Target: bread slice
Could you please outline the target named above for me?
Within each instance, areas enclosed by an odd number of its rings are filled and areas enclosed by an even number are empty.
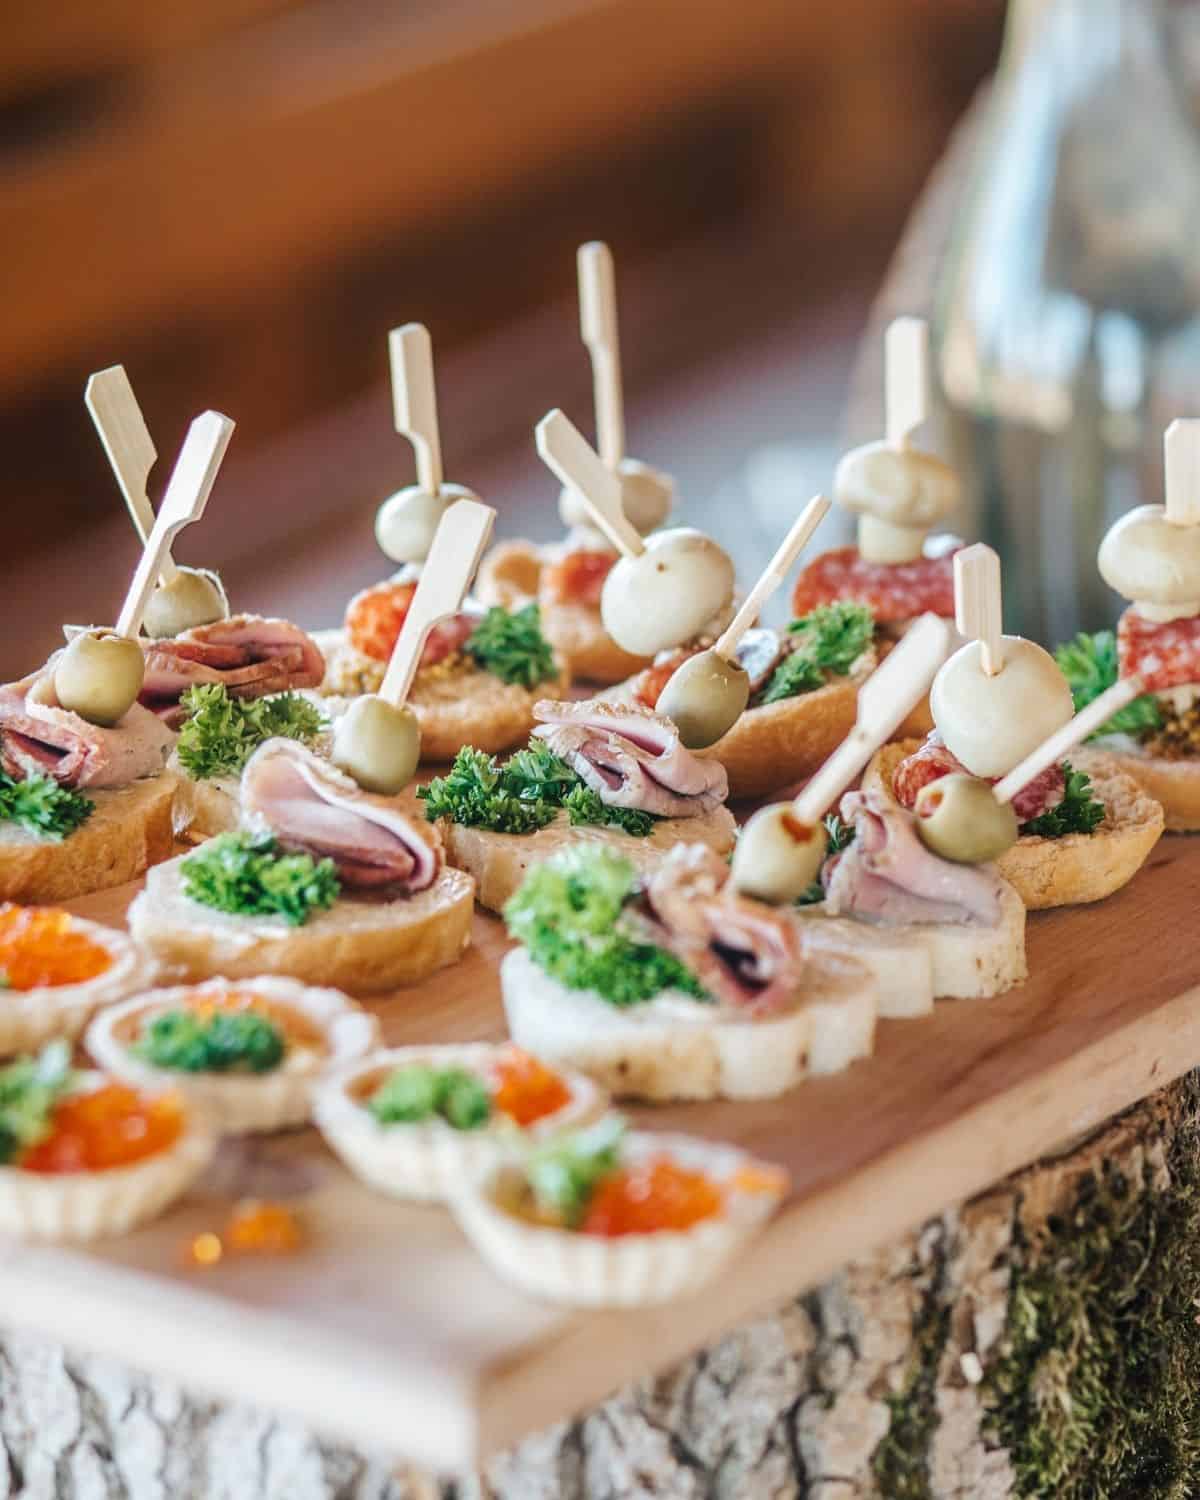
[[[913,924],[886,926],[826,914],[823,903],[803,908],[797,913],[807,950],[839,952],[859,960],[874,974],[881,989],[880,1014],[898,1017],[926,1013],[933,998],[975,999],[1000,995],[1028,978],[1025,948],[1026,906],[1013,886],[1005,882],[1001,895],[1001,921],[993,928],[963,923]]]
[[[313,913],[302,927],[289,927],[280,916],[241,916],[220,912],[191,900],[184,892],[180,856],[151,870],[143,890],[128,909],[129,932],[183,981],[220,976],[235,979],[271,974],[293,977],[315,987],[333,987],[356,995],[385,993],[416,982],[459,959],[469,943],[475,882],[460,870],[444,869],[430,888],[414,896],[383,900],[345,895],[330,910]]]
[[[704,843],[721,855],[730,854],[736,840],[737,826],[728,809],[721,807],[702,817],[658,820],[649,836],[638,838],[610,826],[571,826],[567,812],[560,812],[552,823],[534,833],[522,835],[507,834],[441,821],[437,824],[448,862],[472,874],[477,884],[477,899],[484,908],[498,912],[521,884],[527,871],[570,843],[602,843],[628,860],[638,872],[649,871],[676,843]]]
[[[1014,886],[1028,909],[1042,909],[1100,901],[1125,885],[1143,864],[1164,830],[1163,809],[1109,756],[1090,750],[1073,753],[1070,762],[1091,775],[1096,796],[1106,807],[1105,819],[1092,834],[1075,833],[1056,838],[1024,835],[995,862],[998,872]],[[892,793],[892,779],[900,762],[919,748],[921,741],[909,740],[885,745],[876,753],[864,774],[863,787]]]
[[[532,706],[542,697],[562,698],[569,688],[570,678],[559,657],[558,676],[531,689],[518,684],[506,683],[461,655],[418,671],[406,700],[421,725],[421,760],[428,764],[450,762],[465,744],[493,755],[525,744],[536,723]],[[343,631],[328,631],[315,636],[326,656],[327,670],[321,694],[344,699],[379,690],[387,666],[359,652],[347,642]]]
[[[198,781],[181,770],[177,774],[177,791],[174,810],[174,824],[177,837],[194,843],[233,830],[239,826],[240,806],[240,777],[224,776]]]
[[[1071,760],[1097,780],[1094,768],[1098,760],[1105,761],[1134,780],[1148,797],[1162,805],[1166,833],[1200,832],[1200,760],[1170,759],[1148,755],[1134,749],[1102,747],[1098,744],[1096,748],[1076,751]]]
[[[498,605],[508,609],[519,608],[537,599],[543,565],[542,547],[521,538],[495,544],[483,558],[475,581],[474,594],[488,607]]]
[[[864,966],[839,955],[821,954],[806,967],[805,991],[794,1008],[781,1014],[755,1018],[728,1007],[697,1001],[681,992],[667,992],[643,1004],[616,1008],[594,992],[570,990],[544,972],[523,948],[515,948],[500,963],[501,988],[510,1033],[517,1044],[551,1064],[578,1069],[617,1097],[658,1101],[769,1098],[784,1093],[811,1072],[836,1072],[872,1050],[876,1010],[874,982]]]
[[[137,879],[151,866],[171,857],[175,846],[172,812],[177,786],[175,777],[168,771],[121,788],[86,792],[95,807],[87,822],[59,842],[32,833],[12,823],[0,822],[0,900],[47,904],[59,903]]]

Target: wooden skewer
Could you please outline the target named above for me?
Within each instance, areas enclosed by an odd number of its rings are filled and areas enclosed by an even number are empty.
[[[1200,524],[1200,419],[1176,419],[1167,428],[1164,437],[1164,494],[1166,519],[1173,524],[1181,526]]]
[[[953,638],[947,620],[927,612],[911,626],[899,643],[859,690],[855,727],[794,799],[793,810],[797,820],[808,826],[815,825],[865,765],[876,749],[885,742],[926,693],[932,680],[953,647]]]
[[[588,349],[592,368],[598,452],[603,465],[614,472],[625,455],[625,436],[615,280],[613,257],[606,243],[595,241],[582,245],[577,252],[577,266],[582,340]]]
[[[977,543],[954,554],[955,615],[957,628],[962,635],[980,641],[983,671],[989,676],[997,675],[1003,669],[1001,580],[999,558],[995,551],[983,543]]]
[[[926,421],[928,414],[929,380],[929,326],[922,318],[906,316],[892,320],[885,334],[885,433],[888,446],[899,449],[905,447],[912,433]]]
[[[202,515],[235,424],[217,411],[209,411],[192,420],[152,529],[132,579],[116,624],[116,633],[134,639],[140,631],[145,610],[161,568],[162,560],[179,532]]]
[[[1141,677],[1134,676],[1121,679],[1089,704],[1033,751],[993,787],[994,793],[1000,803],[1010,802],[1033,779],[1060,760],[1072,748],[1091,734],[1145,690]]]
[[[457,613],[490,538],[496,514],[494,509],[477,501],[459,500],[450,505],[441,518],[411,603],[389,661],[379,696],[398,708],[406,701],[428,633],[438,621]]]
[[[85,401],[123,496],[135,528],[144,547],[153,531],[155,516],[147,494],[148,476],[157,459],[157,453],[124,367],[116,365],[90,375],[85,390]],[[178,572],[168,550],[163,556],[160,567],[160,581],[165,585],[173,581]]]
[[[418,483],[423,490],[432,495],[440,493],[444,478],[438,419],[431,339],[427,327],[418,323],[410,323],[389,332],[389,345],[395,430],[410,440],[415,452]]]
[[[751,590],[729,625],[715,643],[713,651],[727,660],[733,660],[742,637],[754,624],[767,600],[783,583],[789,570],[830,508],[830,500],[818,494],[810,500],[795,522],[765,570]]]
[[[624,515],[620,481],[604,464],[576,428],[560,409],[554,409],[539,422],[535,431],[537,449],[543,460],[560,481],[577,492],[596,525],[622,554],[634,558],[647,550],[641,537]]]

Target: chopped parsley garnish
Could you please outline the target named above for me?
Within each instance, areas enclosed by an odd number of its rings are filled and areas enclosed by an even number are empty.
[[[261,1075],[274,1069],[283,1061],[286,1048],[282,1032],[268,1017],[251,1011],[216,1011],[207,1016],[185,1007],[154,1016],[130,1051],[143,1060],[159,1068],[190,1072],[227,1072],[240,1069]]]
[[[567,763],[537,739],[503,763],[469,746],[460,749],[449,772],[417,791],[430,821],[445,818],[459,825],[481,827],[498,833],[527,834],[549,825],[563,808],[568,812],[572,825],[615,826],[634,837],[645,837],[654,829],[655,816],[638,810],[610,807],[580,779]]]
[[[1065,791],[1062,801],[1036,818],[1021,825],[1021,834],[1057,838],[1072,833],[1092,834],[1105,817],[1105,806],[1093,796],[1090,777],[1086,773],[1074,770],[1067,761],[1062,763],[1065,776]]]
[[[94,801],[81,793],[61,786],[51,778],[40,774],[17,780],[0,771],[0,822],[12,822],[45,838],[60,841],[87,821],[94,810]]]
[[[366,1108],[380,1124],[386,1126],[401,1123],[418,1123],[439,1117],[458,1131],[472,1131],[486,1125],[492,1114],[491,1094],[485,1081],[465,1069],[454,1067],[438,1068],[426,1065],[415,1064],[394,1070],[367,1100]]]
[[[593,991],[617,1007],[639,1004],[666,990],[680,991],[700,1000],[708,998],[696,977],[674,955],[627,932],[620,918],[627,901],[636,893],[633,865],[604,847],[568,847],[530,870],[503,910],[509,932],[525,946],[534,962],[569,989]]]
[[[537,1201],[570,1228],[577,1227],[584,1217],[591,1200],[602,1181],[616,1171],[620,1163],[620,1149],[625,1130],[624,1121],[617,1115],[607,1115],[586,1130],[556,1140],[532,1153],[525,1164],[525,1174]]]
[[[761,704],[782,701],[819,688],[832,676],[847,676],[855,662],[871,644],[874,634],[874,620],[867,606],[847,601],[819,606],[808,614],[791,622],[788,629],[793,639],[792,648],[776,668],[757,700]]]
[[[309,854],[285,854],[272,835],[236,832],[218,835],[182,861],[184,893],[193,900],[218,910],[241,915],[281,915],[289,926],[303,926],[312,911],[332,908],[341,890],[333,860],[314,861]]]
[[[846,848],[854,841],[855,833],[854,825],[844,823],[836,813],[825,816],[826,842],[825,860]],[[825,899],[825,890],[819,878],[816,878],[794,904],[801,906],[817,903]]]
[[[477,665],[509,684],[518,684],[531,689],[539,683],[556,679],[557,671],[552,649],[540,630],[540,610],[535,602],[511,613],[500,606],[490,608],[466,642],[464,649]]]
[[[291,691],[252,700],[231,698],[223,684],[202,684],[187,689],[180,701],[187,717],[181,729],[176,749],[180,765],[196,780],[239,774],[254,751],[269,738],[283,737],[310,744],[327,725],[322,713],[311,701]]]
[[[1090,635],[1082,632],[1056,649],[1055,660],[1070,686],[1076,713],[1117,682],[1119,671],[1116,635],[1110,630],[1102,630]],[[1163,715],[1159,701],[1152,695],[1143,695],[1122,708],[1090,737],[1122,733],[1148,738],[1163,725]]]
[[[37,1058],[22,1057],[0,1068],[0,1164],[9,1164],[24,1150],[41,1142],[50,1132],[53,1110],[60,1099],[75,1086],[76,1078],[70,1064],[70,1048],[64,1041],[50,1043]]]

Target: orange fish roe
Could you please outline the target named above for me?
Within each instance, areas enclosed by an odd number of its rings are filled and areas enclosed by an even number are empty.
[[[580,550],[568,553],[542,571],[540,596],[548,603],[580,603],[598,606],[605,580],[617,560],[616,552]]]
[[[516,1047],[505,1048],[497,1059],[492,1070],[494,1083],[493,1100],[494,1107],[523,1127],[558,1111],[570,1102],[571,1092],[561,1077],[535,1058]]]
[[[703,1174],[681,1166],[667,1158],[659,1158],[622,1168],[602,1181],[593,1196],[579,1228],[585,1233],[609,1237],[665,1231],[682,1231],[721,1213],[725,1199],[719,1186]]]
[[[398,584],[385,582],[362,591],[351,600],[346,613],[345,624],[350,644],[362,654],[382,662],[388,662],[417,588],[415,583]]]
[[[638,675],[635,685],[635,698],[637,702],[651,709],[657,708],[659,699],[668,682],[678,668],[695,653],[689,651],[681,650],[672,653],[662,661],[645,669]]]
[[[109,950],[82,931],[68,913],[52,907],[26,907],[0,904],[0,971],[12,989],[29,990],[45,986],[61,986],[85,982],[106,972],[113,965]]]
[[[180,1098],[171,1094],[149,1097],[124,1084],[109,1083],[95,1090],[66,1097],[56,1105],[51,1116],[51,1133],[46,1139],[22,1153],[16,1164],[25,1171],[48,1174],[99,1171],[131,1165],[171,1147],[183,1130],[183,1113]]]
[[[229,1251],[237,1253],[276,1254],[294,1253],[304,1245],[304,1233],[295,1213],[282,1204],[268,1201],[246,1200],[235,1206],[225,1232],[225,1241]]]
[[[789,1183],[789,1177],[786,1171],[781,1168],[765,1165],[748,1165],[740,1168],[733,1174],[729,1184],[733,1190],[749,1195],[769,1195],[782,1196],[787,1190]]]

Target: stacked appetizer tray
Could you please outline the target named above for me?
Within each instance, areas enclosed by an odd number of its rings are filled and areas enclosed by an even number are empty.
[[[113,1354],[212,1394],[270,1404],[362,1445],[438,1467],[461,1467],[694,1348],[1200,1064],[1200,966],[1188,937],[1200,853],[1180,833],[1198,825],[1191,778],[1200,737],[1200,497],[1194,487],[1200,424],[1176,422],[1167,435],[1167,501],[1124,516],[1101,549],[1100,570],[1133,601],[1115,633],[1075,639],[1056,654],[1003,631],[999,560],[987,547],[929,533],[957,502],[956,476],[916,442],[925,414],[925,329],[904,319],[888,333],[887,437],[843,459],[834,498],[860,516],[858,546],[816,556],[799,571],[786,631],[758,624],[830,507],[812,499],[744,596],[720,542],[667,520],[671,481],[625,455],[611,258],[596,244],[580,251],[581,322],[595,371],[598,453],[557,410],[537,425],[537,449],[562,484],[563,544],[490,543],[495,512],[443,475],[428,333],[416,324],[391,335],[396,424],[416,449],[418,481],[381,507],[376,536],[400,572],[355,594],[336,631],[233,613],[216,576],[172,562],[175,535],[203,515],[233,424],[214,412],[195,420],[156,512],[145,491],[156,453],[120,366],[92,378],[86,398],[144,546],[114,627],[66,626],[66,646],[0,697],[0,1320]]]

